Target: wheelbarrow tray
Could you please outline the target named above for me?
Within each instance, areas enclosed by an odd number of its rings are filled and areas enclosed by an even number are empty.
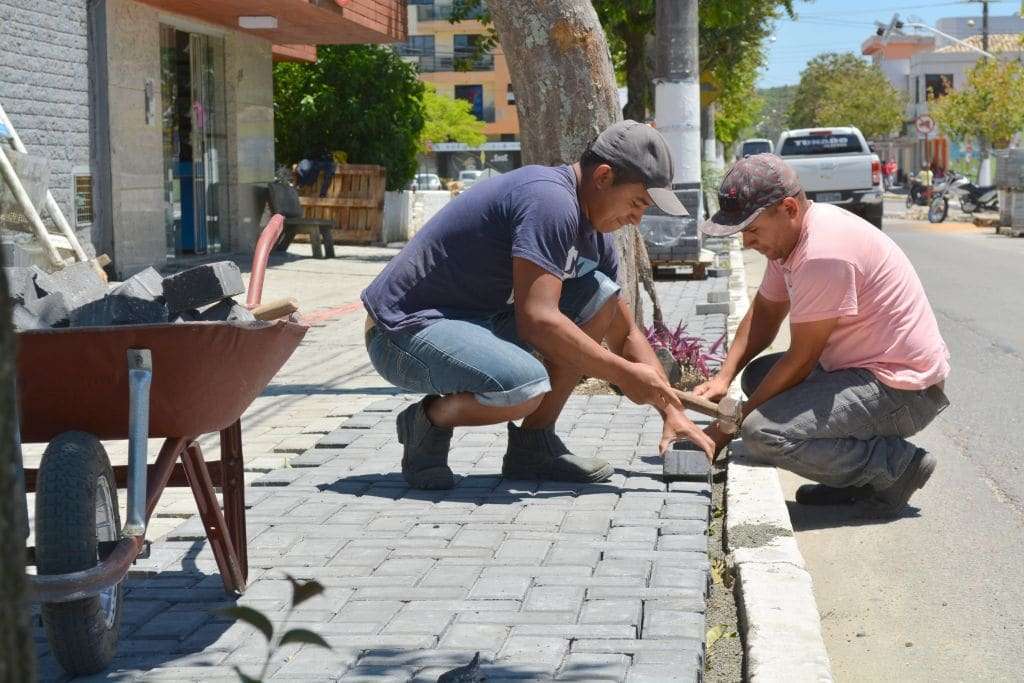
[[[126,356],[128,349],[149,349],[152,355],[153,375],[150,396],[149,436],[154,437],[193,437],[225,429],[234,423],[264,389],[294,351],[309,328],[290,321],[258,322],[239,323],[209,322],[39,330],[19,333],[17,362],[22,442],[45,442],[68,430],[88,431],[101,439],[123,439],[128,437],[129,392]]]

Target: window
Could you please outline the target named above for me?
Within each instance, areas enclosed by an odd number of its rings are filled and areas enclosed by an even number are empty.
[[[405,56],[410,56],[433,55],[435,47],[435,39],[433,35],[410,35],[405,43],[400,46],[399,53]]]
[[[471,112],[478,120],[485,120],[485,115],[483,99],[483,85],[456,85],[454,89],[454,95],[456,99],[462,99],[470,102],[471,108]]]
[[[90,226],[93,221],[93,194],[91,172],[87,169],[73,171],[73,188],[75,219],[75,225],[76,229]]]
[[[817,133],[812,135],[791,137],[785,140],[780,151],[780,156],[797,155],[816,155],[854,153],[864,153],[860,141],[854,134],[844,134]]]
[[[952,88],[953,78],[953,74],[927,74],[925,77],[925,87],[926,97],[929,99],[941,97],[947,94]]]
[[[511,83],[507,84],[507,95],[506,93],[507,104],[511,105],[516,103],[515,95],[513,91]]]
[[[412,5],[434,5],[434,0],[407,0],[407,4]]]
[[[914,80],[915,105],[920,103],[920,76],[916,76]]]
[[[473,34],[457,34],[453,36],[453,44],[454,52],[456,57],[472,57],[476,50],[481,36]]]

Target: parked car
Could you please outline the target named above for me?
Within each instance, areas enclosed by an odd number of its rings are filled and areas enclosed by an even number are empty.
[[[409,185],[409,190],[439,190],[443,189],[442,183],[438,175],[430,173],[424,173],[416,175]]]
[[[881,229],[883,218],[883,192],[881,188],[881,164],[878,157],[872,154],[861,132],[855,127],[796,129],[782,132],[776,147],[778,153],[797,173],[808,198],[818,202],[832,203],[860,216]]]
[[[739,157],[744,158],[749,156],[764,153],[772,153],[774,149],[773,143],[769,140],[765,139],[746,139],[741,144]]]
[[[479,178],[481,174],[481,170],[464,170],[459,172],[458,181],[462,186],[463,190],[473,185]]]

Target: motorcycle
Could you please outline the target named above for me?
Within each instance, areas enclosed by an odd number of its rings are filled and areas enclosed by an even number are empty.
[[[959,198],[960,205],[963,212],[971,214],[979,210],[998,211],[998,191],[997,186],[976,186],[965,176],[957,174],[950,184],[950,192]]]
[[[915,205],[920,206],[928,206],[931,200],[932,188],[921,183],[915,179],[912,179],[906,199],[906,206],[908,209]]]
[[[952,172],[948,172],[932,186],[928,206],[928,220],[932,223],[941,223],[947,218],[948,214],[949,204],[948,195],[951,191],[954,184],[961,176]]]

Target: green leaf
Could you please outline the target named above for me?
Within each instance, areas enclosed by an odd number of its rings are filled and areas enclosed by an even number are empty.
[[[293,592],[292,607],[297,606],[309,599],[324,592],[324,588],[322,584],[314,580],[302,583],[289,575],[285,575],[291,583],[293,588]]]
[[[708,629],[706,636],[706,646],[709,650],[715,642],[722,638],[733,638],[737,637],[737,633],[734,631],[728,631],[728,626],[724,624],[720,624]]]
[[[320,647],[329,650],[334,650],[323,638],[314,632],[307,629],[297,628],[286,632],[280,641],[279,646],[283,646],[290,643],[296,643],[307,644]]]
[[[238,665],[235,665],[233,668],[242,683],[262,683],[261,679],[251,677],[244,673]]]
[[[269,643],[273,636],[273,627],[269,619],[261,613],[252,608],[243,606],[236,606],[234,607],[217,610],[217,613],[226,616],[242,621],[254,627],[262,633]]]

